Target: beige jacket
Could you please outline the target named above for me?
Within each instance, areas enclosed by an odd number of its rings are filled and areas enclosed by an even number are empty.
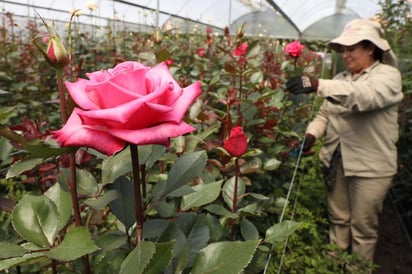
[[[399,69],[377,62],[357,76],[353,76],[348,70],[337,75],[331,80],[320,79],[317,94],[326,99],[314,119],[308,126],[306,132],[314,135],[317,139],[325,136],[324,143],[320,151],[319,156],[324,165],[328,166],[335,150],[340,145],[345,176],[376,177],[393,176],[397,170],[397,152],[396,143],[398,139],[398,103],[403,99],[401,77]]]

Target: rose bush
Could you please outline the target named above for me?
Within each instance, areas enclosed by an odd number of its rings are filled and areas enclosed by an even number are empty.
[[[73,100],[77,104],[67,122],[61,129],[52,133],[60,146],[82,146],[91,147],[107,155],[111,155],[121,150],[127,143],[138,144],[154,144],[169,145],[169,138],[188,133],[196,129],[182,121],[188,108],[201,93],[200,81],[182,89],[171,75],[166,64],[161,63],[151,69],[137,62],[128,61],[119,64],[111,69],[98,71],[86,74],[89,79],[79,79],[74,83],[66,82],[66,86]]]

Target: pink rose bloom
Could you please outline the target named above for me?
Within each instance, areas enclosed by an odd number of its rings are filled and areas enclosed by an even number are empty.
[[[159,144],[169,146],[169,138],[179,136],[193,131],[196,129],[182,121],[187,110],[201,92],[200,81],[182,89],[171,75],[166,64],[162,63],[152,68],[143,65],[137,62],[128,61],[122,63],[111,69],[98,71],[86,74],[89,79],[80,79],[75,83],[67,82],[65,84],[71,96],[77,105],[65,125],[60,130],[52,132],[60,146],[80,146],[91,147],[107,155],[111,155],[121,150],[127,143],[140,144]]]
[[[300,56],[302,51],[304,47],[305,46],[299,43],[301,42],[297,41],[295,41],[286,45],[286,46],[284,51],[290,55],[292,57],[298,57]]]
[[[244,56],[246,54],[248,46],[247,42],[245,42],[243,43],[234,50],[233,55],[236,56]]]
[[[236,157],[240,157],[241,156],[247,151],[248,147],[247,137],[240,126],[237,126],[233,128],[232,127],[229,138],[225,141],[223,147],[227,150],[229,154]]]

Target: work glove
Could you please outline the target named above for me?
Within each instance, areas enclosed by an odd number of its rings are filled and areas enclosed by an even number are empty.
[[[307,133],[305,136],[304,140],[302,142],[302,150],[304,155],[311,155],[315,152],[310,149],[314,146],[316,139],[316,137],[311,134]]]
[[[318,79],[308,76],[297,76],[289,79],[286,84],[286,90],[291,93],[294,94],[309,93],[314,92],[317,90],[318,86]]]
[[[316,137],[311,134],[307,133],[305,136],[305,137],[302,142],[289,153],[290,156],[293,157],[297,157],[299,154],[301,149],[302,151],[302,155],[305,156],[309,156],[315,153],[311,149],[314,145],[316,141]]]

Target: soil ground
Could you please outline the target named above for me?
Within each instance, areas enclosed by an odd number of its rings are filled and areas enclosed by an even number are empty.
[[[380,234],[377,247],[375,254],[375,263],[381,267],[373,273],[376,274],[412,274],[412,248],[411,243],[403,227],[394,205],[388,197],[385,201],[382,215],[380,221]],[[412,230],[408,234],[412,236]]]

